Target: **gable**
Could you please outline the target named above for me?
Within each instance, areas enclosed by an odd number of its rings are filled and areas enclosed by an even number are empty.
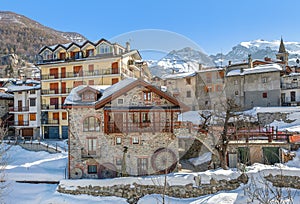
[[[147,83],[141,80],[136,80],[126,85],[119,89],[116,87],[123,85],[126,81],[122,79],[122,81],[114,85],[107,90],[111,94],[103,94],[104,97],[97,102],[95,108],[97,109],[102,107],[108,104],[113,104],[111,103],[117,104],[118,99],[123,98],[125,103],[123,106],[127,103],[127,106],[180,106],[180,108],[186,110],[190,110],[185,104],[181,103],[175,98],[169,95],[150,84]],[[128,79],[128,81],[133,79]],[[115,89],[115,91],[111,90]]]

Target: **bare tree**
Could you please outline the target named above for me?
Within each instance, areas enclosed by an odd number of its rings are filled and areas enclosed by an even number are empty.
[[[228,169],[227,160],[226,161],[228,150],[228,146],[230,139],[229,129],[230,125],[230,120],[231,120],[239,115],[239,114],[235,113],[238,108],[236,104],[234,99],[229,98],[225,100],[223,110],[217,115],[218,119],[222,121],[221,124],[222,128],[220,132],[216,134],[219,134],[219,139],[216,145],[215,144],[215,148],[217,151],[219,156],[220,164],[221,168],[226,169]]]

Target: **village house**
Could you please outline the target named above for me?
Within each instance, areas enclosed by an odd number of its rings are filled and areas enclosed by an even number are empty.
[[[129,43],[124,47],[116,43],[112,43],[104,39],[102,39],[96,42],[86,41],[81,42],[64,44],[59,44],[51,46],[46,46],[41,49],[39,53],[41,59],[37,65],[41,70],[41,82],[42,92],[41,90],[42,132],[43,138],[49,139],[68,138],[68,118],[67,111],[62,108],[65,99],[72,89],[80,85],[105,85],[109,86],[118,82],[128,77],[142,78],[149,81],[151,76],[147,64],[142,60],[141,56],[137,50],[132,50]]]
[[[40,125],[41,121],[40,114],[40,95],[41,97],[40,90],[40,82],[38,81],[28,79],[26,80],[18,80],[11,85],[6,88],[8,88],[8,92],[13,93],[14,105],[9,109],[9,114],[13,115],[14,120],[13,124],[9,124],[15,129],[15,136],[18,137],[28,138],[32,139],[36,139],[40,138],[41,133],[40,132]]]
[[[100,86],[90,85],[82,85],[73,89],[64,102],[65,108],[69,116],[69,161],[68,165],[69,171],[69,177],[73,179],[84,178],[107,178],[128,175],[147,175],[172,172],[176,170],[179,159],[178,148],[178,140],[174,132],[180,126],[177,121],[178,114],[190,109],[168,93],[140,79],[128,78],[115,84],[108,88]]]

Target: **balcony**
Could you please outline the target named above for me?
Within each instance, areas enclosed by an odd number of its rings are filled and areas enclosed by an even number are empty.
[[[61,89],[54,89],[50,90],[48,89],[43,89],[42,91],[42,95],[58,94],[69,94],[73,88],[65,88]]]
[[[126,123],[122,123],[108,122],[106,127],[107,133],[121,133],[126,132],[124,133],[133,132],[173,132],[174,127],[175,123],[172,124],[171,122],[166,123],[160,122],[152,122],[148,121],[150,122],[140,122],[134,123],[130,122]]]
[[[49,80],[53,79],[68,78],[84,77],[99,76],[104,75],[119,74],[119,69],[117,68],[105,68],[107,69],[102,69],[91,71],[72,72],[60,73],[59,73],[55,75],[50,75],[48,74],[42,75],[42,80]]]
[[[42,104],[41,109],[44,110],[53,110],[62,109],[63,108],[63,104],[56,104],[52,105],[46,104]]]
[[[20,107],[18,106],[16,107],[9,107],[9,111],[12,112],[25,112],[29,111],[29,106]]]
[[[29,121],[14,121],[14,126],[29,126]]]
[[[42,124],[56,125],[57,125],[59,124],[59,120],[55,119],[45,119],[47,120],[42,120]]]
[[[286,89],[296,89],[300,88],[300,84],[299,86],[298,83],[294,82],[296,83],[282,83],[281,85],[281,89],[285,90]]]

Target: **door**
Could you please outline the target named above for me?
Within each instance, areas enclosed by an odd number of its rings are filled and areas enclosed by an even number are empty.
[[[61,92],[62,94],[66,93],[66,82],[62,82],[61,85]]]
[[[18,103],[18,111],[22,111],[22,100],[19,100]]]
[[[58,83],[50,83],[50,94],[58,94]]]
[[[290,92],[291,100],[291,102],[295,102],[296,100],[296,93],[297,92],[294,91]]]
[[[279,153],[279,147],[263,147],[263,156],[264,164],[268,164],[272,165],[276,163],[279,163],[280,162]]]
[[[24,115],[18,115],[18,126],[23,126],[24,125],[23,116]]]
[[[238,150],[238,157],[239,163],[242,163],[246,165],[250,165],[250,151],[248,147],[239,147]]]
[[[50,109],[58,109],[58,98],[50,98]]]
[[[25,128],[27,129],[22,129],[22,136],[28,136],[32,137],[33,135],[33,128]]]
[[[118,62],[114,62],[113,64],[112,62],[112,74],[118,74]]]
[[[137,161],[137,165],[138,175],[140,176],[147,175],[148,173],[148,158],[138,158]]]
[[[118,83],[119,79],[117,78],[113,78],[112,81],[112,85]]]
[[[62,126],[62,139],[67,139],[68,137],[68,126]]]
[[[50,139],[59,139],[59,127],[58,126],[54,127],[55,126],[51,126],[49,127],[48,128],[48,132],[49,130],[48,137]]]
[[[281,103],[284,104],[285,102],[285,96],[286,98],[285,93],[282,93],[281,96]]]
[[[66,69],[67,68],[63,67],[61,69],[61,78],[66,78]]]
[[[49,78],[58,78],[58,68],[53,68],[51,69],[50,70],[50,76],[53,76]]]

